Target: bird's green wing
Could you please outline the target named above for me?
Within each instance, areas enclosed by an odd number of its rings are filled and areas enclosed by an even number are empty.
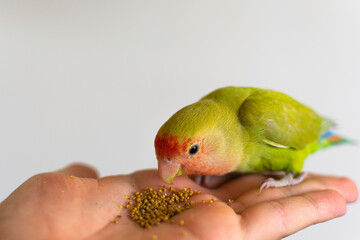
[[[324,119],[311,109],[307,107],[285,94],[270,90],[260,90],[250,95],[243,103],[240,107],[238,112],[239,120],[243,126],[250,130],[260,133],[261,139],[264,142],[275,147],[284,148],[304,149],[307,144],[318,140],[321,134],[327,130],[328,126],[328,121]]]

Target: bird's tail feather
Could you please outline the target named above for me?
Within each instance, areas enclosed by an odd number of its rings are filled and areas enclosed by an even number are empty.
[[[323,134],[320,138],[319,143],[320,149],[322,149],[330,147],[335,145],[344,144],[355,144],[355,141],[351,140],[335,134],[333,131],[329,130]]]

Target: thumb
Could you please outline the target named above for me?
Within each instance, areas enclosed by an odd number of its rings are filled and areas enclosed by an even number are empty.
[[[97,179],[99,175],[96,169],[88,165],[81,163],[73,163],[66,167],[58,170],[54,172],[60,173],[66,175],[72,175],[77,177],[88,178],[92,178]]]

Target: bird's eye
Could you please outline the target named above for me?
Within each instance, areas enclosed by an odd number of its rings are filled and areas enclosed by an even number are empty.
[[[199,146],[200,145],[196,144],[194,145],[189,149],[189,153],[190,155],[194,155],[198,152],[199,148]]]

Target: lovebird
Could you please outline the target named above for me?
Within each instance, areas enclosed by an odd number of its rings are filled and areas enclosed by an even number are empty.
[[[154,144],[158,165],[158,171],[161,178],[167,183],[171,184],[174,178],[181,175],[223,175],[231,172],[250,173],[276,173],[281,172],[285,174],[281,179],[268,178],[260,188],[289,186],[296,184],[302,181],[305,176],[302,172],[304,160],[310,154],[322,149],[348,140],[336,135],[330,130],[334,125],[332,121],[323,117],[311,109],[285,94],[277,91],[250,87],[224,87],[210,93],[196,102],[181,109],[168,119],[161,127],[157,133]]]

